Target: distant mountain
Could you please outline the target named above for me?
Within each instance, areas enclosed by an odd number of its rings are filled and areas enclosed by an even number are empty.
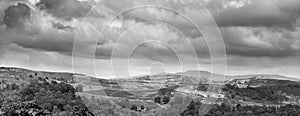
[[[213,81],[222,82],[226,80],[226,76],[218,74],[214,74],[207,71],[190,70],[189,70],[185,72],[179,72],[175,74],[179,74],[191,77],[199,78],[204,79],[208,79],[206,80],[210,81],[210,79]],[[210,77],[214,77],[212,78]]]
[[[210,79],[211,76],[212,78],[212,80],[215,81],[219,82],[226,81],[224,82],[229,81],[235,79],[239,79],[256,78],[265,78],[281,80],[287,80],[296,81],[300,81],[300,77],[298,80],[298,78],[288,77],[280,75],[276,75],[262,74],[257,75],[253,74],[249,75],[228,75],[214,74],[207,71],[190,70],[189,70],[185,72],[180,72],[175,74],[179,74],[187,76],[201,78],[205,78]]]
[[[53,72],[39,71],[35,71],[27,69],[20,68],[8,67],[0,67],[0,78],[20,78],[20,80],[27,80],[31,78],[37,78],[41,77],[42,78],[46,78],[53,79],[61,81],[69,81],[73,80],[73,75],[79,75],[81,74],[76,74],[65,72]]]
[[[170,82],[175,83],[178,81],[189,81],[193,80],[198,81],[205,79],[204,80],[210,81],[211,76],[213,77],[212,80],[214,82],[226,82],[231,81],[235,79],[239,79],[258,78],[264,78],[281,80],[300,81],[300,79],[296,78],[288,77],[280,75],[268,75],[264,74],[256,75],[226,75],[216,74],[206,71],[193,70],[189,70],[185,72],[171,73],[160,73],[152,76],[148,75],[135,76],[134,78],[110,79],[102,79],[105,80],[141,80],[139,81],[146,80],[151,80],[164,83]],[[64,81],[71,81],[75,79],[82,82],[85,81],[90,81],[90,79],[96,80],[100,78],[87,76],[82,74],[71,73],[65,72],[53,72],[39,71],[35,71],[27,69],[10,67],[0,67],[0,77],[24,77],[45,77],[57,80]],[[183,80],[180,79],[183,78]]]

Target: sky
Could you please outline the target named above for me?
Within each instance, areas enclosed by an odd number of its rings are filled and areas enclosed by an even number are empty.
[[[300,0],[294,0],[171,0],[0,0],[0,66],[30,68],[28,69],[64,72],[74,72],[102,78],[124,77],[137,75],[154,74],[164,72],[182,72],[188,70],[202,70],[231,75],[252,74],[278,74],[293,77],[300,77]]]

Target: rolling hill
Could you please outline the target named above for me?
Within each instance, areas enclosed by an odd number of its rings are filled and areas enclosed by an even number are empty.
[[[0,89],[6,93],[15,93],[16,89],[19,93],[24,93],[24,88],[28,89],[32,89],[39,94],[33,93],[33,94],[43,98],[48,98],[47,94],[40,94],[39,92],[47,91],[55,96],[57,94],[64,94],[61,96],[66,96],[65,102],[70,104],[81,97],[87,107],[92,109],[93,113],[103,115],[105,110],[94,109],[95,106],[102,108],[117,109],[122,112],[133,113],[130,109],[133,109],[140,112],[155,115],[156,110],[171,109],[162,111],[168,112],[169,111],[174,113],[172,109],[180,106],[183,113],[184,114],[190,111],[194,112],[194,109],[184,108],[191,103],[204,104],[214,104],[217,108],[219,103],[227,102],[231,104],[230,107],[235,107],[239,104],[243,107],[254,105],[261,107],[265,105],[272,106],[285,106],[287,104],[298,104],[300,101],[300,93],[299,95],[300,86],[299,79],[277,75],[241,75],[231,76],[215,74],[205,71],[198,71],[194,70],[178,73],[170,73],[151,75],[136,76],[131,78],[113,79],[103,79],[80,74],[76,74],[64,72],[57,72],[35,71],[27,69],[7,67],[0,67]],[[27,102],[33,102],[36,107],[45,107],[34,101],[27,101],[21,104],[27,104]],[[55,98],[47,101],[53,105]],[[177,99],[187,99],[187,101],[178,102]],[[70,95],[73,97],[71,102],[67,96]],[[57,89],[66,93],[56,93]],[[214,78],[211,82],[210,79],[211,74]],[[31,86],[37,86],[39,90],[37,90]],[[83,105],[81,100],[77,105]],[[52,109],[50,110],[43,110],[51,113]],[[143,110],[135,107],[143,107]],[[65,91],[72,91],[72,94]],[[104,103],[108,105],[98,105]],[[85,113],[90,111],[85,109]],[[215,99],[211,101],[206,99],[211,99]],[[74,90],[77,91],[75,96]],[[60,111],[64,111],[63,107]]]

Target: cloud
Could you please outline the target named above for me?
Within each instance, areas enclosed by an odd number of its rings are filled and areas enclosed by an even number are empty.
[[[10,6],[3,12],[5,12],[3,21],[5,25],[9,28],[14,28],[23,27],[25,22],[29,20],[30,18],[30,8],[25,4],[19,3],[15,6]]]
[[[52,22],[53,28],[65,30],[63,29],[74,29],[74,28],[68,25],[67,26],[62,24],[59,22],[53,22],[55,21]]]
[[[201,33],[189,22],[182,16],[175,12],[159,8],[142,8],[129,11],[116,18],[111,25],[107,23],[127,5],[119,4],[127,1],[107,1],[95,8],[92,13],[81,22],[83,18],[92,7],[85,2],[73,0],[42,0],[37,6],[22,5],[18,5],[16,1],[0,1],[0,18],[8,17],[14,20],[6,20],[0,24],[0,64],[6,65],[30,67],[30,64],[34,64],[33,68],[36,67],[43,68],[50,66],[52,70],[60,67],[64,70],[70,70],[74,41],[76,39],[78,54],[73,55],[78,59],[82,73],[93,73],[88,66],[93,63],[93,58],[96,54],[96,60],[103,74],[112,75],[110,63],[113,49],[116,54],[114,58],[121,62],[127,60],[127,55],[136,47],[131,59],[136,64],[132,67],[137,72],[141,72],[154,62],[158,62],[165,63],[165,66],[173,71],[178,67],[178,55],[182,60],[182,64],[191,69],[195,69],[196,65],[203,65],[207,70],[211,63],[209,49],[205,40]],[[229,0],[224,2],[212,1],[203,2],[204,4],[212,14],[220,28],[225,43],[229,67],[237,72],[243,72],[237,69],[244,67],[251,72],[263,69],[267,71],[280,66],[293,67],[299,67],[300,47],[300,26],[298,1],[266,0],[268,1],[253,0],[250,2],[246,0],[237,1],[233,0]],[[182,14],[196,18],[203,27],[209,31],[212,27],[204,25],[208,22],[207,15],[199,15],[204,11],[193,7],[180,8],[180,3],[175,2],[168,4],[175,9],[182,9]],[[100,39],[101,30],[107,25],[107,30]],[[205,39],[212,39],[216,36],[211,36]],[[152,40],[152,42],[144,43],[142,42]],[[218,59],[221,63],[225,59]],[[285,68],[279,68],[275,70],[284,69]],[[195,62],[199,59],[199,63]]]
[[[13,4],[18,3],[15,5],[9,6],[8,8],[0,12],[4,12],[4,25],[0,25],[0,45],[16,45],[20,47],[41,51],[48,51],[71,55],[72,53],[73,40],[75,31],[67,29],[74,22],[66,22],[60,21],[48,15],[41,12],[38,12],[33,9],[29,8],[26,4],[15,2],[7,2],[7,4]],[[53,22],[58,22],[61,24],[60,27],[53,27]],[[65,27],[61,26],[64,25]]]
[[[270,27],[275,26],[279,26],[289,28],[294,28],[295,21],[299,18],[300,14],[299,15],[300,7],[300,2],[297,0],[291,0],[287,1],[279,0],[263,0],[265,1],[257,0],[252,0],[251,4],[246,5],[238,8],[234,7],[225,8],[219,11],[220,12],[213,13],[213,15],[216,21],[219,26],[266,26]]]
[[[257,27],[228,27],[226,28],[221,28],[221,30],[226,46],[226,48],[227,54],[232,55],[236,55],[252,57],[283,57],[296,56],[300,56],[300,50],[296,48],[300,47],[299,40],[299,34],[300,32],[298,28],[294,31],[283,28],[279,28]]]
[[[70,20],[74,18],[81,18],[85,16],[91,9],[92,8],[89,4],[88,2],[73,0],[40,0],[40,2],[36,4],[43,10],[45,10],[49,13],[58,18],[67,19],[65,20]]]
[[[224,1],[210,0],[212,1],[202,2],[203,4],[210,12],[218,26],[224,27],[237,26],[250,26],[254,27],[258,26],[277,27],[282,27],[292,29],[295,27],[295,23],[299,17],[300,8],[300,4],[299,0],[288,0],[290,1],[282,0],[230,0]],[[210,18],[208,18],[208,15],[204,15],[204,10],[200,8],[194,7],[187,7],[179,2],[172,2],[172,4],[165,1],[160,4],[167,6],[165,7],[177,11],[177,13],[163,8],[147,7],[149,8],[137,8],[131,11],[125,13],[124,16],[128,18],[138,19],[146,21],[157,20],[169,23],[177,27],[182,28],[196,28],[181,15],[185,15],[189,18],[197,19],[200,25],[210,25]],[[125,8],[117,4],[113,4],[113,2],[109,2],[106,4],[117,12],[120,12],[120,9],[125,9]],[[178,6],[182,6],[181,8]]]
[[[2,66],[17,67],[28,68],[36,70],[40,70],[59,71],[65,71],[72,72],[72,66],[71,61],[70,63],[71,57],[54,52],[50,52],[38,51],[31,49],[24,48],[14,44],[9,44],[11,45],[0,46],[0,54],[1,52],[0,59],[0,65]]]
[[[272,57],[299,56],[299,41],[295,38],[299,37],[298,31],[281,28],[259,26],[255,27],[241,26],[230,26],[220,28],[223,35],[227,50],[228,55],[235,55],[255,57],[260,57],[265,56]],[[114,28],[119,28],[120,26],[116,26],[109,27],[109,31],[105,35],[106,39],[98,43],[96,54],[98,58],[110,58],[114,45],[116,44],[124,50],[136,45],[140,41],[144,41],[150,39],[162,41],[167,43],[167,45],[172,46],[180,54],[188,54],[192,56],[194,54],[192,48],[196,50],[197,56],[208,57],[209,53],[206,43],[199,33],[189,26],[183,27],[179,25],[188,25],[188,22],[173,26],[179,30],[175,30],[163,23],[148,23],[139,26],[133,31],[128,31],[124,40],[117,43],[118,36],[123,32]],[[6,40],[23,47],[44,51],[52,51],[64,54],[72,54],[73,41],[75,37],[75,32],[68,23],[61,21],[50,15],[43,16],[41,14],[31,14],[43,17],[38,18],[33,16],[32,23],[26,29],[16,32],[3,31],[3,37],[8,38],[15,38],[12,40]],[[130,29],[128,27],[142,23],[135,19],[153,18],[153,20],[159,18],[163,19],[168,17],[168,21],[172,24],[183,19],[182,17],[173,12],[162,10],[164,9],[146,8],[124,14],[124,19],[117,19],[122,21],[120,24],[122,29]],[[87,17],[86,25],[92,25],[93,27],[92,31],[84,30],[86,34],[79,41],[83,50],[84,51],[93,50],[91,41],[89,39],[93,40],[98,37],[99,32],[105,23],[94,24],[94,17]],[[55,1],[50,4],[66,4],[63,2]],[[163,51],[164,49],[155,48],[153,52],[158,51]],[[122,52],[120,52],[118,57],[124,57]],[[244,5],[234,9],[246,7],[248,5]],[[47,1],[41,1],[41,3],[45,2],[45,5]],[[187,36],[181,35],[181,32]],[[154,13],[155,17],[151,17]],[[107,19],[103,19],[104,23]],[[18,35],[14,35],[14,33],[18,33]],[[191,46],[188,41],[190,41],[192,45]],[[5,44],[5,41],[0,42]]]

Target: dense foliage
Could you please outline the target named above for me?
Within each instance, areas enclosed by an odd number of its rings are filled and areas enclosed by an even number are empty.
[[[204,114],[207,116],[238,116],[242,115],[247,116],[298,116],[300,113],[300,105],[295,105],[289,104],[287,105],[281,104],[285,101],[297,101],[299,94],[300,88],[300,84],[297,82],[288,81],[284,80],[274,80],[270,79],[268,80],[258,80],[264,82],[264,84],[260,86],[254,87],[248,86],[244,88],[240,88],[235,85],[226,84],[222,90],[225,94],[225,98],[229,100],[224,100],[222,104],[214,104],[211,108],[208,113]],[[180,114],[183,116],[195,116],[199,115],[199,110],[203,104],[199,101],[194,101]],[[248,103],[255,102],[260,103],[260,105],[250,105],[246,103],[243,105],[239,104],[239,100],[250,102]],[[255,82],[250,84],[256,84],[260,82]]]
[[[11,84],[5,88],[1,90],[0,100],[1,110],[3,113],[2,115],[8,116],[21,115],[23,116],[40,115],[67,116],[89,116],[93,115],[83,103],[80,97],[75,94],[75,89],[70,85],[63,83],[51,82],[51,83],[44,81],[32,80],[29,85],[25,86],[21,88],[15,84]]]
[[[255,87],[240,88],[228,84],[227,83],[223,89],[223,90],[226,94],[226,98],[227,97],[230,99],[240,99],[245,101],[246,100],[258,100],[269,101],[274,103],[278,103],[288,99],[286,97],[280,90],[281,89],[274,89],[274,86],[269,86],[259,87],[253,88]]]
[[[134,105],[129,107],[133,109],[130,109],[132,110],[121,107],[111,100],[103,98],[94,97],[94,96],[91,98],[83,96],[82,97],[83,101],[85,102],[90,111],[92,111],[95,116],[139,116],[137,111],[138,107],[139,106]]]
[[[240,115],[247,116],[298,116],[300,113],[300,106],[296,105],[275,106],[242,106],[239,104],[236,105],[224,102],[220,105],[217,104],[213,105],[209,112],[204,115],[205,116],[242,116]],[[202,104],[198,101],[193,101],[185,110],[182,114],[181,112],[181,116],[198,116],[199,114],[199,110]]]

